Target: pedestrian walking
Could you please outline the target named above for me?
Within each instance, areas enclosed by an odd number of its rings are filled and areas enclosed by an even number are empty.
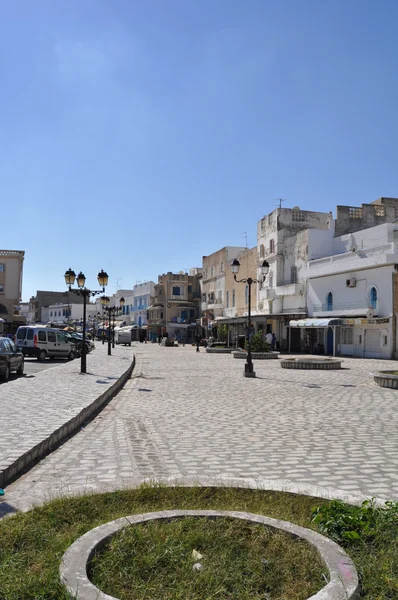
[[[272,332],[269,331],[266,335],[266,340],[267,344],[272,345]]]
[[[272,334],[271,349],[274,351],[276,348],[277,341],[275,333]]]
[[[199,352],[199,348],[201,340],[201,337],[198,333],[195,337],[196,348],[196,352]]]
[[[159,345],[161,345],[162,339],[162,334],[160,333],[158,337],[158,341]]]

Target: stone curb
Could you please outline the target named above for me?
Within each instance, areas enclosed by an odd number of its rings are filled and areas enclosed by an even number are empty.
[[[308,362],[302,360],[298,362],[297,362],[290,359],[286,360],[281,360],[280,366],[285,369],[294,369],[317,370],[336,370],[341,369],[341,361],[319,362],[314,361]]]
[[[374,380],[377,385],[384,388],[394,389],[398,389],[398,376],[386,373],[380,372],[379,372],[375,375],[374,376]]]
[[[131,376],[136,360],[134,355],[133,361],[127,369],[116,382],[90,404],[56,430],[50,435],[34,446],[27,452],[17,458],[5,468],[0,471],[0,487],[4,488],[7,483],[36,461],[43,458],[52,451],[53,448],[61,443],[78,429],[87,419],[91,417],[97,412],[117,394]]]
[[[279,358],[279,354],[277,352],[271,351],[269,352],[252,352],[252,359],[257,360],[262,360],[277,359]],[[233,354],[234,358],[239,359],[246,359],[247,357],[247,353],[245,352],[241,352],[237,351],[239,352],[233,352]]]
[[[308,600],[354,600],[359,598],[360,587],[356,570],[352,561],[342,548],[332,541],[318,533],[291,523],[256,514],[232,511],[197,510],[169,510],[164,511],[133,515],[120,518],[95,528],[85,534],[73,543],[63,556],[60,568],[60,578],[71,596],[77,600],[119,600],[114,597],[104,593],[91,583],[87,576],[87,568],[94,555],[115,533],[128,526],[146,521],[179,518],[188,516],[216,518],[221,517],[229,517],[254,522],[285,531],[296,537],[304,539],[316,548],[329,571],[330,577],[329,583]]]

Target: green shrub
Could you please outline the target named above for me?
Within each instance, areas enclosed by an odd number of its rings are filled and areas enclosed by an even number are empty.
[[[354,545],[358,543],[369,543],[381,536],[393,534],[398,537],[398,502],[386,502],[384,506],[376,506],[374,499],[365,501],[359,506],[347,505],[340,501],[334,500],[315,509],[312,514],[312,522],[316,523],[321,531],[342,545]]]
[[[222,342],[226,342],[228,338],[228,326],[225,324],[223,324],[218,326],[217,335],[218,339]]]
[[[269,352],[270,350],[270,346],[263,338],[261,333],[257,333],[252,336],[251,341],[251,351],[254,352]],[[247,350],[247,339],[245,343],[245,347]]]

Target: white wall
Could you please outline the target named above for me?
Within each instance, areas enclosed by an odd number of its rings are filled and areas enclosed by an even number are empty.
[[[319,305],[326,304],[328,293],[332,291],[333,297],[333,309],[330,316],[334,316],[337,313],[341,315],[350,315],[348,307],[350,303],[365,303],[365,307],[358,306],[357,312],[351,314],[365,314],[370,305],[370,290],[373,286],[376,288],[378,297],[377,312],[379,317],[392,315],[392,280],[393,266],[389,265],[370,269],[354,269],[348,273],[331,274],[327,277],[312,278],[308,280],[307,289],[307,294],[308,316],[314,316],[314,305]],[[356,287],[351,288],[346,286],[346,281],[350,278],[356,278]],[[339,304],[347,305],[347,308],[338,308]],[[358,265],[360,261],[353,261],[353,263]]]

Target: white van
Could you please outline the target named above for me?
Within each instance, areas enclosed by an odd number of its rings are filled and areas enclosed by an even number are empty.
[[[131,346],[132,338],[131,332],[131,328],[121,328],[119,329],[115,329],[115,343],[118,344],[122,344]]]
[[[35,356],[38,360],[42,361],[48,358],[65,358],[72,360],[77,354],[75,351],[75,345],[69,341],[63,333],[57,329],[33,326],[20,326],[17,331],[15,343],[25,356]]]

